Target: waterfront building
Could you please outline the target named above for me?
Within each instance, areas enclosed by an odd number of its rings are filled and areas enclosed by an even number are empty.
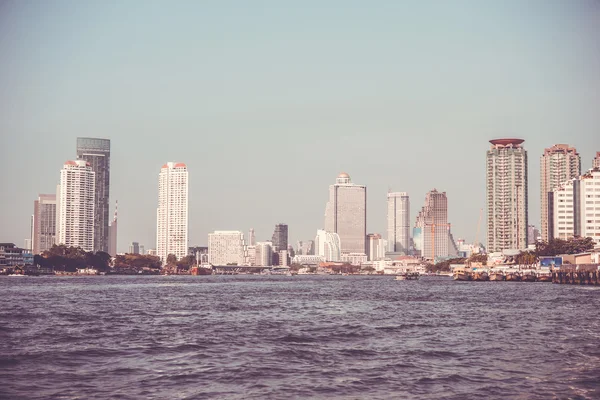
[[[278,252],[282,250],[287,250],[288,242],[288,225],[281,223],[275,226],[274,232],[272,236],[272,244],[274,252]]]
[[[0,268],[19,266],[24,264],[23,255],[23,249],[19,248],[13,243],[0,243]]]
[[[350,177],[347,173],[340,173],[336,179],[336,183],[329,186],[329,201],[327,202],[325,216],[325,231],[338,234],[341,242],[341,253],[355,253],[366,254],[366,208],[367,210],[366,186],[352,183]]]
[[[188,254],[188,172],[186,164],[181,162],[168,162],[162,166],[159,176],[159,190],[157,214],[157,253],[164,265],[169,254],[174,254],[179,260]]]
[[[95,189],[94,200],[94,243],[93,250],[106,252],[108,251],[109,231],[109,205],[110,183],[110,139],[79,137],[77,139],[77,159],[87,161],[90,165],[93,172],[95,181],[94,184]]]
[[[384,240],[380,234],[374,233],[376,234],[367,234],[367,259],[370,261],[375,261],[384,258],[385,254]]]
[[[210,264],[215,265],[244,265],[246,262],[246,246],[244,238],[244,234],[240,231],[216,231],[208,235],[208,259]]]
[[[128,253],[131,254],[140,254],[139,247],[139,243],[137,242],[131,242],[129,246],[129,249]]]
[[[76,247],[80,247],[85,251],[94,251],[94,237],[95,231],[94,227],[95,187],[95,174],[88,162],[84,160],[66,161],[61,171],[60,184],[57,190],[56,229],[56,243]]]
[[[118,200],[115,203],[115,209],[113,219],[109,226],[108,254],[114,257],[117,255],[117,239],[118,223],[117,219],[118,205]]]
[[[555,187],[548,197],[549,210],[548,211],[549,220],[548,227],[550,231],[548,236],[550,240],[556,238],[566,240],[574,236],[575,232],[575,215],[574,192],[574,180],[570,180],[557,187]]]
[[[341,260],[341,241],[340,237],[337,233],[333,232],[328,232],[324,230],[318,230],[315,241],[315,255],[317,255],[324,258],[326,261],[337,262]]]
[[[408,193],[404,192],[391,192],[387,194],[387,238],[388,246],[387,251],[391,252],[408,254],[410,246],[410,203]]]
[[[541,173],[540,177],[541,195],[541,226],[542,240],[547,241],[552,238],[552,231],[549,227],[552,212],[549,208],[549,197],[554,190],[562,184],[580,175],[581,161],[576,149],[566,144],[556,144],[553,146],[545,149],[544,153],[541,157]]]
[[[487,231],[487,252],[496,252],[509,249],[523,249],[527,247],[528,205],[528,192],[527,188],[528,178],[527,153],[521,144],[525,141],[521,139],[498,139],[490,141],[491,147],[486,154],[486,173]]]
[[[262,242],[257,242],[255,248],[255,264],[258,266],[273,266],[273,249],[272,242],[268,241]]]
[[[575,236],[586,237],[591,237],[596,243],[600,243],[600,168],[593,168],[584,174],[577,180],[573,180],[574,188],[573,202],[575,206],[574,215],[575,227],[574,232]]]
[[[324,257],[316,255],[297,255],[293,257],[292,262],[293,264],[308,265],[318,265],[321,263],[326,261]]]
[[[362,253],[342,253],[341,256],[340,260],[341,262],[350,264],[355,266],[359,266],[367,262],[367,255]]]
[[[420,228],[420,231],[416,232],[419,236],[419,248],[422,257],[432,260],[447,257],[451,254],[450,247],[451,247],[450,226],[448,222],[448,216],[447,197],[445,192],[438,192],[435,188],[426,194],[425,203],[418,215],[415,224],[415,228]]]
[[[55,244],[56,238],[56,221],[57,217],[56,212],[57,207],[56,200],[56,194],[39,194],[38,199],[34,201],[34,206],[32,236],[32,250],[33,254],[40,254],[45,251],[50,249]]]

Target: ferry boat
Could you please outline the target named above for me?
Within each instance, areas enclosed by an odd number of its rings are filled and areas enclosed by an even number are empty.
[[[419,273],[417,272],[406,272],[408,273],[401,274],[396,276],[395,280],[418,280],[419,278]]]

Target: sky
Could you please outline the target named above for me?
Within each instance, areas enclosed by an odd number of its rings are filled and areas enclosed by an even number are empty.
[[[118,251],[127,251],[129,242],[136,241],[148,248],[155,248],[158,173],[166,161],[186,162],[189,172],[189,245],[206,245],[208,231],[255,229],[257,240],[269,240],[276,223],[288,223],[291,243],[312,238],[323,225],[329,186],[340,172],[347,172],[355,183],[367,185],[367,231],[386,234],[386,194],[388,190],[409,192],[413,223],[428,190],[446,191],[453,237],[475,240],[480,209],[485,207],[485,154],[491,138],[522,137],[529,156],[529,222],[540,225],[540,157],[545,147],[565,142],[579,149],[583,169],[589,169],[595,152],[600,150],[600,0],[415,1],[281,0],[233,1],[12,1],[0,0],[0,167],[3,172],[0,217],[0,241],[22,245],[29,234],[30,216],[38,193],[54,193],[64,161],[75,159],[77,136],[111,139],[111,215],[115,200],[119,202]],[[485,239],[485,219],[480,229],[480,240]]]

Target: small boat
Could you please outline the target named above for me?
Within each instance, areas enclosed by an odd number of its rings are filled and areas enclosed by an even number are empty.
[[[455,280],[462,281],[471,281],[472,279],[472,275],[465,271],[458,271],[453,275],[453,279]]]
[[[525,282],[536,282],[536,274],[533,272],[531,272],[524,275],[523,274],[522,281]]]
[[[395,278],[395,280],[405,280],[408,278],[404,275],[397,275]]]
[[[479,272],[474,272],[473,275],[472,279],[475,281],[487,281],[489,280],[489,276],[487,272],[483,271],[477,271]]]
[[[540,282],[552,282],[552,275],[550,274],[538,274],[537,277],[537,281]]]
[[[417,272],[406,272],[408,273],[401,274],[396,276],[395,280],[418,280],[419,278],[419,273]]]
[[[520,282],[522,279],[522,277],[520,273],[518,272],[511,272],[506,274],[506,281],[516,281]]]
[[[504,273],[500,272],[492,271],[494,272],[490,272],[489,276],[489,280],[492,281],[504,281],[505,279]]]

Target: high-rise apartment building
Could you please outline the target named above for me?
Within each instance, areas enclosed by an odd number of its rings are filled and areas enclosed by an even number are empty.
[[[545,149],[544,153],[541,157],[541,173],[540,177],[541,191],[541,220],[542,240],[547,241],[551,239],[552,231],[549,227],[551,210],[549,208],[549,197],[555,188],[570,180],[579,176],[581,165],[580,157],[576,149],[565,144],[555,144],[554,146]]]
[[[597,154],[593,160],[592,165],[593,170],[595,168],[600,168],[600,151],[595,153]]]
[[[288,225],[281,223],[275,226],[274,232],[272,236],[272,244],[274,252],[278,252],[282,250],[287,250],[288,240]]]
[[[109,221],[110,164],[110,140],[106,139],[79,137],[77,140],[77,159],[87,161],[90,165],[92,170],[95,174],[95,193],[94,216],[94,251],[108,251]]]
[[[215,265],[243,265],[247,262],[246,255],[246,247],[243,233],[239,231],[216,231],[208,235],[208,259],[210,264]]]
[[[56,194],[40,194],[37,200],[34,201],[33,227],[32,230],[32,250],[33,254],[40,254],[45,251],[50,249],[55,244],[56,238],[56,223],[57,217],[56,213],[57,207],[56,198]]]
[[[159,190],[157,214],[157,254],[163,263],[166,263],[168,254],[173,254],[179,259],[188,255],[188,171],[185,163],[177,162],[168,162],[162,166],[159,176]]]
[[[326,206],[325,219],[325,231],[338,234],[341,242],[341,253],[351,253],[366,254],[366,206],[367,201],[366,186],[352,183],[350,177],[347,173],[341,173],[337,178],[335,184],[329,186],[329,200]]]
[[[574,196],[574,180],[570,180],[553,189],[555,190],[548,195],[548,230],[549,228],[548,236],[549,240],[554,238],[566,240],[574,236],[575,232],[575,224],[574,215],[575,211]]]
[[[328,232],[324,230],[318,230],[315,240],[315,255],[321,256],[325,261],[329,261],[336,262],[341,260],[341,241],[340,237],[337,233],[333,232]]]
[[[387,240],[389,252],[409,254],[410,244],[410,206],[409,197],[406,192],[391,192],[387,194]]]
[[[574,186],[573,199],[575,211],[574,216],[575,227],[574,234],[581,237],[591,237],[596,243],[600,243],[600,167],[590,169],[577,180],[573,181]]]
[[[383,259],[385,256],[385,252],[384,241],[380,234],[374,233],[376,234],[367,234],[367,255],[368,261],[375,261]]]
[[[527,153],[522,145],[523,139],[509,139],[490,140],[491,146],[486,155],[486,192],[487,214],[487,252],[496,252],[508,249],[523,249],[527,247],[528,205],[528,174]]]
[[[447,197],[445,192],[438,192],[435,188],[426,194],[425,203],[417,217],[415,227],[420,229],[420,244],[421,256],[427,259],[434,260],[439,257],[447,257],[450,253],[450,226],[448,222],[448,214]]]
[[[57,201],[56,242],[67,246],[80,247],[85,251],[94,251],[94,237],[95,231],[94,227],[95,187],[95,174],[88,162],[84,160],[66,161],[61,171],[60,184],[57,190]]]
[[[273,249],[272,242],[266,241],[264,242],[258,242],[255,247],[255,265],[260,266],[272,266],[273,264],[272,259],[273,261]]]
[[[140,249],[139,242],[131,242],[129,246],[129,250],[128,253],[131,254],[140,254]]]

